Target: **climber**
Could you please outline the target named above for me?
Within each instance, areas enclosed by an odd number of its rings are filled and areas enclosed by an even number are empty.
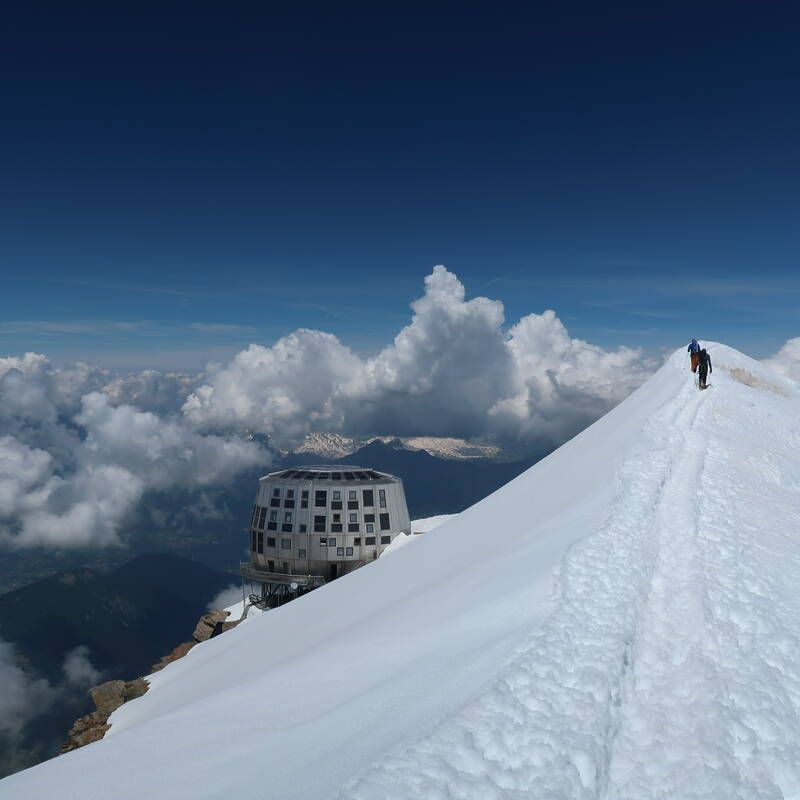
[[[694,337],[686,350],[690,353],[691,365],[691,371],[695,373],[698,366],[700,347],[696,339]]]
[[[702,390],[707,388],[707,382],[706,384],[707,375],[713,372],[710,356],[705,349],[701,349],[698,355],[699,388]]]

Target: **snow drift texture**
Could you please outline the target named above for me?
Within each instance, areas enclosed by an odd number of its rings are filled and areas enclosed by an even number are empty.
[[[800,395],[793,382],[725,346],[710,346],[715,367],[710,390],[697,391],[684,352],[677,353],[645,385],[597,423],[502,489],[409,546],[345,578],[194,649],[189,656],[152,677],[151,692],[115,712],[107,739],[0,782],[2,798],[215,798],[245,796],[277,798],[476,798],[778,798],[800,793]]]

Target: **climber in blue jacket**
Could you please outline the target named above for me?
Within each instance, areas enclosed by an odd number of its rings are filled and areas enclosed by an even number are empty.
[[[691,370],[694,374],[698,368],[700,350],[701,350],[700,346],[694,337],[687,349],[690,355],[691,363]]]

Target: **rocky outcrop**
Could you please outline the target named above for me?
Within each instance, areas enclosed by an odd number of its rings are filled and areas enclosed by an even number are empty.
[[[144,678],[138,678],[132,681],[112,680],[99,685],[91,689],[90,693],[97,710],[80,718],[73,724],[67,739],[60,752],[68,752],[103,738],[105,732],[109,729],[108,718],[113,712],[124,703],[142,695],[150,688]]]
[[[107,723],[108,715],[96,711],[77,719],[70,730],[66,741],[61,748],[62,753],[68,752],[103,738],[104,734],[110,727]]]
[[[202,616],[198,622],[193,634],[194,641],[199,643],[205,641],[222,632],[222,627],[230,612],[221,610],[212,610]]]
[[[102,739],[109,727],[108,719],[111,714],[124,703],[141,696],[148,690],[149,685],[143,677],[131,681],[111,680],[94,687],[90,691],[96,710],[76,720],[69,732],[67,740],[61,749],[62,754]],[[239,621],[226,621],[231,612],[219,610],[212,610],[201,617],[197,624],[193,633],[193,640],[179,645],[169,654],[163,657],[152,667],[151,672],[157,672],[186,655],[194,646],[236,626]]]
[[[183,657],[197,644],[229,630],[238,625],[238,620],[232,621],[227,621],[230,612],[218,610],[212,610],[200,618],[193,633],[193,640],[179,644],[172,652],[162,658],[152,666],[151,672],[157,672]]]
[[[151,673],[157,672],[186,655],[197,643],[193,641],[180,644],[169,654],[163,657],[151,667]]]

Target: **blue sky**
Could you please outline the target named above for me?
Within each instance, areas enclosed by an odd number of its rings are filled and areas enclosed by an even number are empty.
[[[443,263],[461,278],[470,294],[502,299],[508,321],[553,307],[573,334],[605,346],[675,347],[693,335],[726,341],[755,355],[766,355],[800,331],[800,200],[799,17],[788,5],[690,4],[651,9],[639,5],[402,4],[378,13],[367,4],[305,5],[292,16],[269,6],[194,4],[110,11],[101,4],[71,13],[44,7],[6,11],[2,35],[0,237],[0,353],[40,350],[57,359],[87,358],[112,367],[198,368],[210,358],[223,359],[251,341],[267,343],[301,325],[331,331],[359,352],[371,354],[398,332],[433,265]]]

